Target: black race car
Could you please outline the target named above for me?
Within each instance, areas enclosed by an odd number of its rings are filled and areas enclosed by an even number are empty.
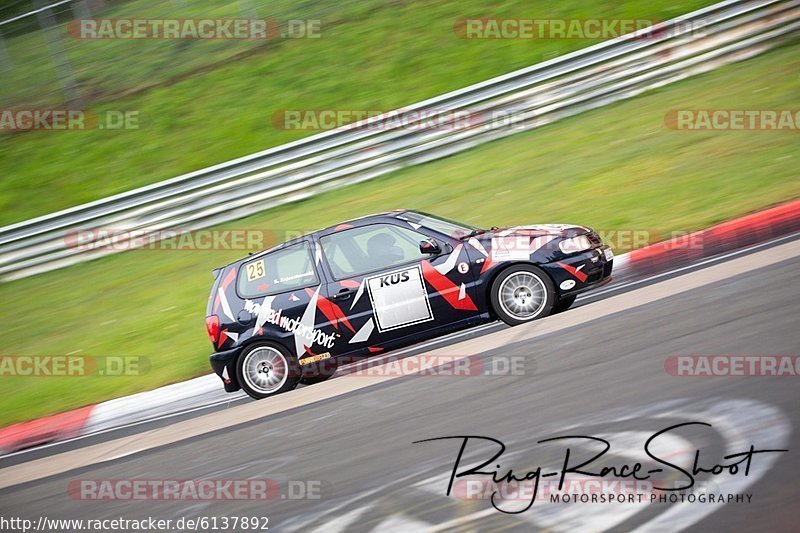
[[[215,350],[209,361],[229,392],[243,388],[251,397],[262,398],[293,389],[300,380],[315,381],[332,375],[337,358],[369,355],[499,318],[514,326],[570,307],[577,294],[610,281],[613,259],[611,249],[589,228],[573,225],[538,225],[486,230],[419,212],[403,210],[364,217],[311,233],[216,270],[207,311],[206,328]]]

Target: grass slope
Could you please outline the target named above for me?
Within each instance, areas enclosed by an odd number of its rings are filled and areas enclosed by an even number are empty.
[[[145,185],[299,138],[310,132],[284,131],[272,126],[273,113],[283,109],[393,109],[593,44],[591,40],[564,39],[538,40],[459,39],[452,29],[457,20],[470,17],[537,18],[628,18],[665,20],[713,2],[709,0],[651,0],[531,2],[527,0],[485,2],[481,0],[398,1],[368,0],[333,2],[281,0],[267,2],[199,0],[183,1],[133,0],[92,15],[109,18],[154,18],[243,17],[241,6],[250,3],[257,15],[284,22],[290,19],[320,19],[321,38],[267,41],[79,40],[62,36],[83,100],[82,106],[100,114],[109,110],[131,110],[139,112],[139,130],[43,131],[0,135],[0,168],[5,169],[0,187],[0,226]],[[5,44],[14,68],[0,73],[0,107],[64,108],[50,56],[39,32],[11,36],[4,26]]]

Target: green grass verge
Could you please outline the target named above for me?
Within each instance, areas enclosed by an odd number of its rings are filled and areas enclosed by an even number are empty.
[[[404,170],[354,187],[341,189],[301,202],[268,211],[226,227],[266,229],[313,229],[363,214],[400,207],[421,209],[485,226],[533,222],[575,222],[605,229],[696,230],[800,195],[797,165],[800,143],[796,132],[692,132],[668,130],[662,122],[666,111],[675,108],[796,108],[800,85],[800,44],[793,44],[758,57],[628,100],[438,161]],[[36,354],[135,355],[149,357],[151,370],[142,377],[2,378],[5,409],[0,414],[0,425],[148,389],[206,373],[210,347],[203,325],[206,301],[212,278],[209,270],[242,256],[240,252],[132,251],[70,268],[0,285],[0,321],[4,327],[4,355]]]
[[[322,3],[281,0],[264,3],[252,0],[258,15],[284,21],[291,19],[321,19],[321,38],[269,41],[265,44],[246,41],[141,41],[119,40],[79,41],[67,36],[62,37],[86,107],[100,114],[109,110],[131,110],[139,112],[139,130],[42,131],[0,136],[0,167],[6,168],[0,187],[0,226],[97,199],[281,144],[310,133],[275,129],[271,121],[275,111],[285,109],[393,109],[593,44],[593,40],[531,40],[459,39],[452,30],[456,20],[469,17],[540,18],[628,18],[665,20],[714,2],[710,0],[631,0],[593,2],[566,0],[536,6],[525,0],[487,3],[481,0],[402,1],[366,0]],[[13,68],[1,73],[0,107],[64,108],[51,60],[40,33],[30,33],[4,39]],[[194,0],[190,2],[134,0],[94,15],[111,18],[208,17],[243,17],[239,1]]]

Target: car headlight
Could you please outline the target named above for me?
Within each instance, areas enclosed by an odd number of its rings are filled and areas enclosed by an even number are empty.
[[[559,247],[563,253],[568,254],[584,251],[593,248],[593,246],[589,239],[585,234],[580,236],[573,237],[562,240],[559,244]]]

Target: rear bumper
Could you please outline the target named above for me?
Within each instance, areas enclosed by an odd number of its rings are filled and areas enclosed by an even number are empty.
[[[606,259],[605,251],[611,247],[604,245],[585,252],[571,256],[563,260],[543,265],[542,266],[552,278],[556,286],[556,290],[560,297],[571,296],[596,288],[609,282],[613,268],[613,259]]]
[[[236,377],[236,361],[243,348],[241,346],[233,349],[213,353],[209,358],[210,364],[213,370],[223,382],[224,387],[227,392],[235,392],[241,388]]]

